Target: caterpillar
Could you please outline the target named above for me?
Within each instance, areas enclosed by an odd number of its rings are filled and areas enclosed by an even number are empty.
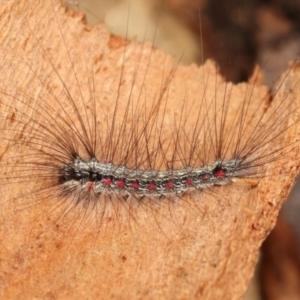
[[[221,274],[225,267],[222,262],[232,251],[226,240],[239,235],[241,243],[255,243],[247,249],[249,254],[265,234],[266,212],[273,216],[277,212],[269,207],[278,206],[290,187],[299,166],[291,159],[297,157],[298,85],[289,83],[297,76],[297,64],[292,65],[271,97],[268,88],[258,86],[261,74],[257,69],[250,83],[237,86],[226,82],[219,76],[213,63],[209,61],[204,67],[175,65],[171,58],[152,48],[150,44],[126,43],[123,39],[112,36],[102,27],[93,28],[70,26],[66,35],[63,26],[82,22],[80,18],[70,20],[51,2],[40,3],[32,10],[33,2],[16,4],[9,0],[1,10],[3,31],[1,69],[1,185],[3,212],[1,219],[7,228],[20,228],[20,232],[7,230],[6,244],[12,234],[20,237],[43,236],[41,245],[60,250],[74,225],[73,250],[78,246],[90,254],[92,250],[82,242],[86,239],[100,245],[99,249],[110,249],[97,255],[97,269],[104,269],[106,259],[129,260],[132,266],[149,251],[158,256],[171,243],[169,264],[181,268],[180,274],[172,277],[172,284],[166,289],[162,280],[157,283],[156,289],[149,290],[144,286],[169,273],[168,267],[152,279],[140,277],[140,271],[130,277],[132,281],[143,286],[142,293],[137,289],[130,290],[122,283],[115,292],[117,296],[156,298],[162,290],[172,298],[182,298],[187,287],[189,295],[210,297],[209,284],[201,287],[194,282],[208,270],[216,268],[215,274]],[[80,274],[88,274],[92,269],[103,293],[113,297],[108,282],[120,273],[120,267],[110,268],[110,275],[94,270],[90,261],[85,265],[79,260],[80,253],[76,250],[71,262],[80,261]],[[245,216],[249,217],[258,233],[250,238],[242,226]],[[16,13],[22,11],[22,20],[10,18],[8,12],[13,6]],[[68,251],[63,251],[54,259],[56,268],[67,256]],[[34,14],[43,6],[43,13],[53,12],[38,20]],[[204,259],[209,238],[211,244],[209,259]],[[17,39],[12,34],[14,28],[24,34]],[[152,271],[161,266],[159,260],[149,267]],[[232,254],[234,259],[241,260],[242,252]],[[238,282],[237,277],[232,284],[232,294]],[[39,242],[29,242],[37,250]],[[47,30],[51,23],[57,30]],[[50,215],[62,219],[57,223]],[[95,298],[98,289],[92,289]],[[195,256],[200,259],[194,265]],[[216,224],[225,224],[221,229]],[[123,279],[128,280],[125,273]]]

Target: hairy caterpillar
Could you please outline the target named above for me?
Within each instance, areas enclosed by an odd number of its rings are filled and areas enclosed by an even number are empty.
[[[61,262],[68,269],[79,263],[81,279],[91,273],[98,279],[87,283],[96,298],[98,290],[109,295],[152,298],[165,292],[171,298],[180,298],[187,294],[193,298],[204,294],[207,300],[215,293],[206,282],[216,282],[225,269],[224,259],[231,255],[233,260],[240,261],[243,253],[233,252],[240,244],[227,244],[236,234],[242,243],[250,243],[263,238],[267,226],[260,225],[272,211],[265,208],[278,205],[281,191],[284,195],[298,167],[291,159],[297,155],[297,138],[291,131],[297,123],[297,85],[279,100],[277,91],[272,101],[263,100],[268,89],[258,89],[254,84],[244,85],[237,89],[217,76],[208,65],[200,71],[195,65],[191,71],[181,66],[175,67],[170,59],[146,45],[124,44],[123,40],[111,36],[103,29],[97,28],[89,32],[82,28],[80,34],[74,29],[61,37],[61,30],[54,32],[46,30],[50,23],[62,29],[67,19],[58,11],[44,19],[35,19],[30,4],[21,3],[19,8],[25,7],[22,20],[9,21],[8,14],[3,13],[14,5],[7,3],[1,12],[8,19],[3,19],[3,31],[7,34],[2,45],[6,57],[1,67],[3,75],[1,93],[2,146],[1,165],[3,172],[1,189],[8,200],[3,202],[3,211],[10,213],[0,216],[5,228],[4,245],[14,235],[20,238],[35,237],[34,241],[22,242],[13,257],[22,261],[31,244],[35,251],[41,247],[54,261],[49,274],[59,273]],[[143,188],[141,197],[128,189],[124,195],[116,185],[118,179],[131,183],[131,175],[135,184],[142,177]],[[149,253],[163,256],[163,261],[179,269],[174,276],[169,275],[170,268],[161,265],[161,260],[153,261],[148,266],[143,259]],[[122,278],[143,286],[142,291],[136,288],[131,289],[120,283],[117,290],[109,290],[113,278]],[[77,175],[92,167],[99,169],[88,176],[95,176],[97,181],[69,178],[68,171]],[[270,184],[276,174],[280,176],[281,187],[271,189],[267,197],[256,189]],[[148,184],[159,185],[161,180],[173,180],[172,193],[166,193],[162,188],[158,194]],[[64,252],[64,236],[67,245],[70,225],[76,224],[78,242],[74,241]],[[258,234],[251,236],[240,226],[248,214]],[[117,264],[126,261],[134,268],[139,261],[144,267],[129,275]],[[24,36],[17,40],[10,37],[12,28],[22,29]],[[193,179],[193,169],[197,180],[202,180],[199,186],[186,187],[186,180]],[[79,252],[86,252],[96,257],[96,269],[92,261],[83,259]],[[49,216],[50,208],[52,214],[64,217],[59,228]],[[140,276],[146,266],[157,275],[152,278]],[[103,273],[106,260],[111,260],[118,265]],[[76,288],[78,295],[84,295],[78,280],[70,278],[70,282],[78,284]],[[285,86],[296,73],[291,70],[281,87]],[[27,203],[20,215],[14,216],[15,208]],[[92,250],[82,242],[86,240],[96,242]],[[234,278],[229,294],[236,288],[239,278]],[[44,12],[53,11],[52,5],[45,2]],[[170,276],[171,284],[165,287],[163,278]],[[31,257],[31,266],[43,259]],[[49,276],[46,269],[41,271],[49,281]],[[72,252],[71,263],[64,263]],[[25,69],[27,77],[18,78]],[[57,285],[53,285],[54,293],[59,293]],[[210,184],[204,183],[207,179],[200,176],[210,177]],[[85,50],[86,56],[82,57],[81,45]],[[218,274],[214,279],[207,274]],[[110,187],[104,187],[104,178]],[[203,280],[196,284],[199,275]],[[13,49],[20,49],[18,56]],[[215,225],[224,223],[224,228]],[[96,50],[97,55],[89,57]],[[36,290],[40,297],[42,290]],[[248,281],[246,274],[242,280]],[[248,253],[254,250],[249,246]]]

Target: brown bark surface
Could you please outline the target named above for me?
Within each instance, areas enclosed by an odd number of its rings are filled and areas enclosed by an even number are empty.
[[[92,218],[78,222],[77,214],[67,213],[53,200],[37,204],[34,195],[24,200],[18,195],[26,193],[38,183],[12,185],[1,181],[0,240],[0,299],[231,299],[241,299],[253,272],[261,244],[275,224],[278,212],[292,185],[299,168],[298,148],[289,153],[289,160],[269,163],[266,172],[277,170],[277,176],[266,176],[254,187],[241,188],[235,184],[218,188],[217,192],[205,195],[198,201],[186,198],[176,205],[171,204],[163,205],[157,211],[146,206],[138,209],[133,220],[121,219],[103,223],[97,222]],[[82,94],[89,96],[89,83],[93,81],[100,94],[101,110],[110,109],[110,97],[118,91],[118,81],[121,71],[123,76],[119,110],[126,110],[124,99],[131,88],[132,76],[138,61],[139,65],[134,85],[138,91],[143,86],[147,86],[147,99],[151,99],[161,87],[162,79],[173,67],[172,59],[159,51],[153,50],[150,44],[141,45],[133,42],[125,46],[124,40],[113,36],[101,25],[91,29],[85,26],[80,16],[71,16],[51,1],[13,0],[2,3],[0,7],[0,87],[3,100],[6,94],[15,95],[17,90],[29,95],[38,102],[44,94],[47,85],[58,97],[62,94],[61,82],[53,69],[58,70],[74,99],[80,98],[79,81]],[[215,66],[208,62],[203,69],[196,66],[178,66],[168,91],[170,105],[180,110],[187,91],[193,95],[212,97],[216,94],[215,82],[222,80],[215,77]],[[296,84],[299,80],[298,69],[294,67],[276,97],[276,102],[293,96],[289,124],[293,124],[298,117],[299,96]],[[8,151],[22,153],[22,149],[2,140],[0,145],[2,174],[6,173],[5,156]],[[230,95],[233,105],[243,98],[247,89],[246,83],[233,88]],[[279,140],[284,145],[296,141],[300,129],[294,126]],[[253,106],[254,110],[268,90],[264,87],[254,88]],[[201,85],[203,74],[213,74],[211,81]],[[94,72],[88,83],[86,77],[91,64]],[[74,65],[77,78],[70,72],[70,57]],[[151,53],[150,63],[139,56]],[[191,114],[190,125],[197,118]],[[43,86],[37,76],[48,84]],[[123,68],[124,52],[127,62]],[[20,103],[16,101],[16,113]],[[20,138],[24,129],[20,128]]]

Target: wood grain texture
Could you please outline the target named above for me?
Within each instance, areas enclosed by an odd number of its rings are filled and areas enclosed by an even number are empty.
[[[267,172],[276,172],[281,176],[269,176],[259,182],[256,188],[241,188],[234,185],[218,188],[218,196],[210,194],[204,195],[197,202],[187,199],[176,206],[164,205],[158,209],[159,213],[146,207],[137,211],[135,220],[112,220],[98,227],[99,223],[90,220],[78,222],[78,215],[69,213],[57,222],[63,211],[63,207],[53,208],[53,202],[48,200],[35,206],[34,197],[24,200],[16,196],[40,183],[13,185],[3,183],[0,188],[1,198],[0,225],[0,299],[216,299],[241,299],[253,272],[261,244],[275,224],[279,209],[293,185],[295,176],[299,171],[298,149],[294,148],[284,166],[281,160],[268,165]],[[122,90],[120,94],[120,110],[125,109],[122,99],[131,87],[132,73],[136,66],[140,54],[151,54],[150,63],[141,59],[135,83],[137,91],[145,84],[148,99],[152,99],[161,86],[162,73],[168,74],[173,66],[172,59],[159,51],[153,50],[150,44],[141,45],[135,42],[127,44],[125,52],[126,64],[122,69],[125,42],[120,38],[113,36],[101,25],[91,29],[85,26],[80,16],[71,16],[55,2],[27,0],[13,1],[4,1],[0,7],[0,88],[2,92],[2,99],[22,91],[36,101],[47,95],[46,88],[37,77],[42,78],[56,95],[63,98],[62,85],[52,66],[59,71],[73,98],[80,97],[77,83],[71,68],[66,46],[74,63],[77,79],[84,95],[89,95],[90,87],[86,79],[89,68],[93,64],[93,79],[102,96],[98,99],[101,107],[110,109],[110,99],[117,91],[116,80],[123,71]],[[180,109],[186,92],[201,96],[204,90],[207,96],[215,95],[215,66],[208,62],[203,69],[196,66],[178,66],[170,87],[168,96],[173,107]],[[288,96],[296,99],[290,107],[290,125],[299,117],[299,90],[297,86],[291,89],[300,79],[298,70],[295,66],[275,100],[280,101]],[[22,154],[25,150],[1,140],[1,171],[5,174],[5,159],[8,152]],[[232,104],[241,100],[248,89],[245,83],[232,88]],[[299,134],[299,127],[293,126],[279,142],[286,144],[296,141]],[[254,110],[267,92],[264,86],[255,88],[252,104]],[[201,85],[202,74],[213,74],[213,80]],[[50,59],[44,59],[44,51]],[[16,102],[16,114],[18,114],[18,102]],[[20,138],[24,129],[20,128]]]

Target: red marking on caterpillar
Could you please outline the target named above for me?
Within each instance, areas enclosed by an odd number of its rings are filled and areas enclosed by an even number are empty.
[[[131,188],[135,190],[138,190],[139,188],[139,184],[137,182],[133,182],[132,184],[131,182]]]
[[[188,186],[192,186],[193,184],[193,180],[189,178],[187,180],[186,178],[185,184]]]
[[[174,183],[172,182],[167,182],[166,184],[166,188],[171,190],[172,189],[174,188]]]
[[[116,186],[121,189],[125,187],[125,183],[124,180],[119,180],[117,181],[116,182]]]
[[[102,181],[102,183],[106,186],[111,186],[112,182],[113,181],[109,178],[104,178]]]
[[[217,170],[214,172],[214,175],[215,177],[221,179],[219,178],[223,178],[227,175],[226,174],[225,170],[221,169]]]
[[[95,188],[95,184],[92,182],[87,182],[86,185],[87,189],[91,191],[93,191]]]
[[[156,190],[156,185],[153,183],[149,183],[147,186],[147,187],[149,191],[153,191]]]

